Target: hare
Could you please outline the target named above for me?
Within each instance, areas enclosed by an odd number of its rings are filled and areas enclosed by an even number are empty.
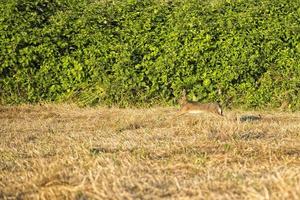
[[[179,103],[181,107],[177,115],[178,116],[188,113],[201,113],[208,112],[219,115],[219,116],[223,116],[223,111],[219,103],[201,103],[193,101],[188,101],[187,99],[185,89],[183,92],[183,96],[179,101]]]

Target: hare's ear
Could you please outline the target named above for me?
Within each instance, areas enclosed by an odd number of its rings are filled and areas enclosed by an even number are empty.
[[[219,96],[222,95],[222,91],[221,88],[218,88],[217,91],[217,93]]]
[[[186,95],[186,90],[184,89],[183,88],[182,95],[183,96],[185,97]]]

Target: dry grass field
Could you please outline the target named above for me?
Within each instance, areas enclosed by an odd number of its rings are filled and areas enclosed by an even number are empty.
[[[47,104],[39,106],[26,105],[9,107],[5,106],[0,107],[0,199],[155,199],[300,199],[300,113],[268,112],[225,111],[226,118],[209,115],[184,115],[174,119],[175,108],[128,109],[106,108],[80,108],[73,105],[51,105]],[[262,120],[240,123],[234,119],[246,113],[262,114]]]

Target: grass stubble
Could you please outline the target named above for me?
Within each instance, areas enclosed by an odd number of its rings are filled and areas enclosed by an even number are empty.
[[[178,118],[174,117],[176,108],[125,109],[111,108],[80,108],[73,105],[56,105],[47,104],[43,105],[0,106],[0,199],[300,199],[300,113],[271,112],[251,112],[262,114],[263,118],[258,121],[241,123],[235,120],[236,116],[249,113],[245,111],[225,111],[226,118],[222,118],[211,115],[185,115]]]

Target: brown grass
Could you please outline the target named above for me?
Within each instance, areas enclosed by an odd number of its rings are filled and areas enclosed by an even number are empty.
[[[235,116],[247,113],[240,111],[225,111],[226,118],[222,118],[211,115],[186,115],[174,119],[175,108],[136,109],[80,108],[70,105],[52,105],[32,106],[26,105],[11,107],[0,106],[0,199],[163,199],[300,199],[300,113],[259,112],[264,116],[261,121],[240,123],[234,120]]]

